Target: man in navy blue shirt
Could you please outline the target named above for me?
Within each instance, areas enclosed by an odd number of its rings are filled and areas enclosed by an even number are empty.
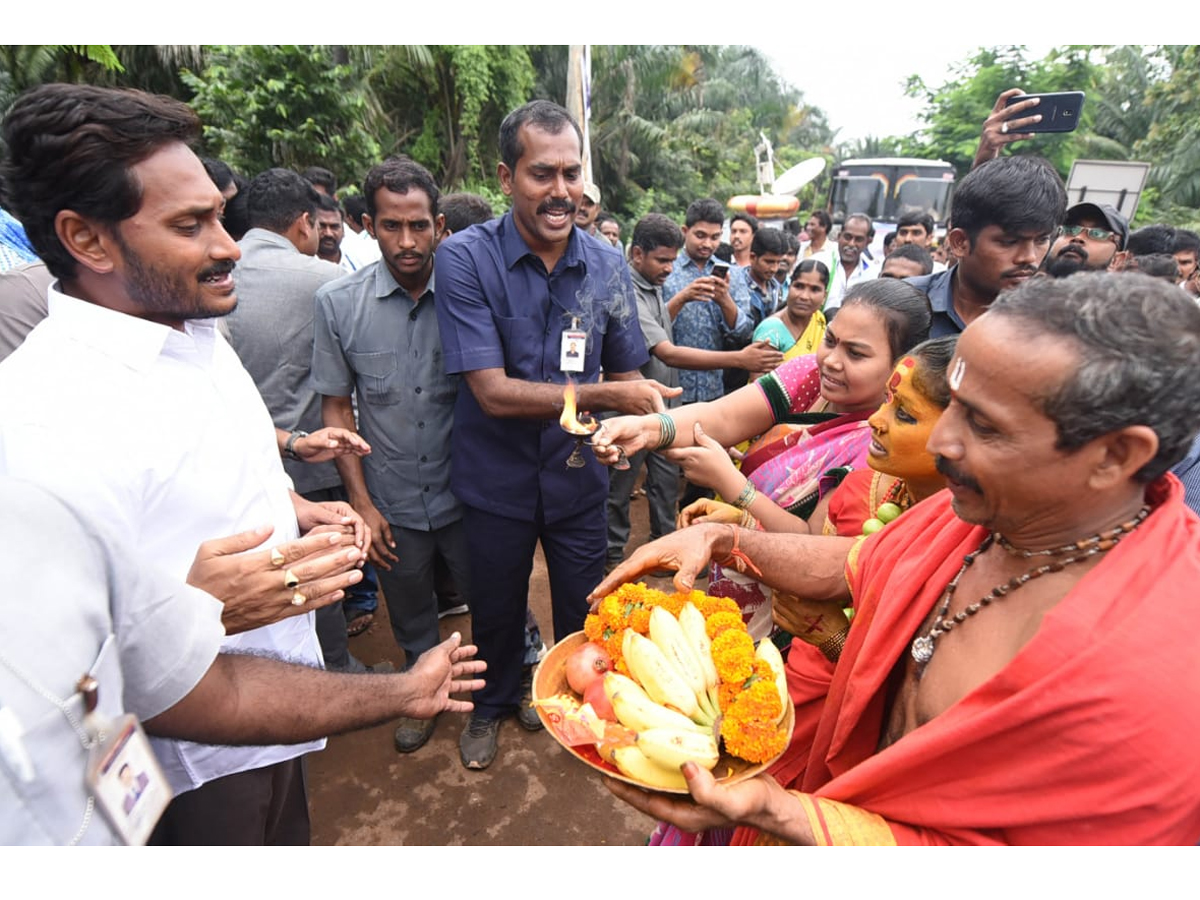
[[[575,228],[575,213],[583,192],[580,130],[565,109],[547,101],[532,101],[509,114],[501,125],[499,181],[514,205],[505,216],[450,237],[436,253],[437,308],[446,372],[463,374],[469,390],[458,393],[452,439],[451,489],[463,504],[470,565],[473,637],[490,672],[486,689],[474,696],[475,710],[460,740],[460,756],[467,769],[485,769],[496,757],[499,720],[516,709],[520,723],[531,730],[541,727],[529,703],[529,679],[522,666],[525,611],[534,552],[540,540],[548,567],[556,641],[581,628],[588,609],[587,594],[603,577],[606,542],[607,473],[589,453],[582,469],[565,466],[575,441],[559,427],[567,376],[578,383],[578,409],[646,413],[664,410],[663,398],[679,392],[642,378],[637,368],[647,361],[628,269],[618,249]],[[582,353],[568,355],[573,340]]]

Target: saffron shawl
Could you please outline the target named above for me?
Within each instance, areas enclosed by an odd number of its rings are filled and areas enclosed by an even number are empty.
[[[1194,651],[1200,620],[1194,585],[1200,582],[1200,519],[1183,505],[1181,483],[1169,474],[1146,489],[1154,513],[1088,572],[1045,618],[1036,634],[1005,668],[937,717],[876,753],[884,721],[889,676],[966,554],[978,547],[987,532],[954,516],[948,491],[924,501],[864,543],[846,572],[857,610],[845,648],[836,669],[808,645],[794,645],[787,661],[797,723],[790,749],[772,771],[781,784],[804,792],[805,810],[821,843],[980,844],[1195,844],[1200,837],[1200,655]],[[739,827],[734,844],[773,839]]]

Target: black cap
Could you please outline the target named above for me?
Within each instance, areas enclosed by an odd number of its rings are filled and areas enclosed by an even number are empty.
[[[1119,237],[1118,250],[1124,250],[1129,234],[1128,220],[1114,207],[1108,204],[1099,204],[1084,202],[1071,207],[1066,214],[1065,224],[1076,224],[1071,221],[1076,214],[1090,213],[1103,219],[1114,233]]]

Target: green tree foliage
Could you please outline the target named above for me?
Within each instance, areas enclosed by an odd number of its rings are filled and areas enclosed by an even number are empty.
[[[1170,68],[1169,77],[1151,83],[1145,93],[1145,104],[1155,111],[1144,138],[1135,142],[1133,151],[1143,159],[1153,162],[1149,180],[1160,190],[1163,205],[1176,216],[1166,220],[1178,223],[1181,216],[1186,216],[1188,224],[1193,226],[1200,218],[1196,208],[1200,206],[1200,47],[1189,45],[1166,48],[1165,52]],[[1189,208],[1186,213],[1177,207]]]
[[[736,46],[593,46],[590,132],[594,179],[603,191],[603,206],[627,223],[652,210],[680,218],[691,200],[711,196],[723,201],[736,194],[757,193],[754,147],[763,131],[774,143],[778,172],[812,155],[827,155],[832,135],[821,112],[804,104],[800,92],[782,82],[759,50]],[[529,53],[539,74],[535,94],[563,103],[566,83],[567,53],[565,46],[533,47]]]
[[[330,46],[285,46],[212,47],[200,75],[185,69],[181,76],[195,95],[190,102],[204,123],[204,150],[250,176],[271,167],[280,166],[300,170],[311,165],[321,165],[337,174],[340,182],[357,181],[380,156],[380,145],[371,128],[372,113],[363,89],[361,76],[351,64],[338,64]]]
[[[58,81],[69,82],[105,82],[107,73],[123,73],[124,68],[113,48],[107,45],[0,45],[0,116],[4,113],[21,92],[39,84]]]
[[[404,153],[428,167],[445,191],[466,190],[485,194],[488,184],[494,192],[498,150],[496,136],[504,114],[528,100],[534,81],[534,70],[525,47],[510,45],[443,45],[419,47],[362,48],[361,58],[368,70],[366,81],[385,124],[380,141],[386,152]]]

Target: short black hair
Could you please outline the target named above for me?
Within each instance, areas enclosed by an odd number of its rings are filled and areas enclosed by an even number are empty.
[[[363,184],[368,214],[374,219],[376,215],[376,194],[382,187],[396,193],[405,194],[414,189],[422,191],[427,195],[432,216],[436,217],[439,206],[439,190],[433,177],[426,168],[406,157],[392,156],[372,168]]]
[[[737,212],[730,217],[729,222],[731,226],[735,222],[741,221],[746,223],[754,234],[759,230],[760,225],[759,220],[754,216],[745,212]]]
[[[22,223],[33,247],[55,277],[66,280],[74,276],[78,262],[59,241],[54,224],[58,212],[68,209],[111,227],[136,214],[142,205],[142,187],[131,168],[173,143],[191,144],[200,134],[200,120],[188,106],[172,98],[132,90],[70,84],[44,84],[22,93],[11,105],[3,123],[2,136],[7,152],[0,170],[0,200]]]
[[[466,229],[475,224],[481,224],[494,218],[494,212],[490,204],[484,197],[472,193],[458,192],[441,196],[438,205],[438,212],[445,217],[445,228],[452,233],[457,233]]]
[[[504,118],[499,130],[499,145],[501,160],[510,171],[515,171],[517,163],[524,152],[524,148],[519,139],[520,128],[525,124],[553,135],[559,134],[569,125],[576,134],[582,152],[583,143],[582,132],[578,124],[565,108],[548,100],[534,100],[512,111]]]
[[[1171,248],[1171,253],[1191,252],[1200,260],[1200,235],[1193,231],[1185,229],[1176,229]]]
[[[224,192],[230,185],[235,183],[234,171],[225,162],[211,157],[203,156],[199,158],[209,177],[220,191]]]
[[[832,220],[828,212],[823,209],[815,209],[810,214],[809,218],[816,218],[820,224],[822,228],[828,232],[832,227]]]
[[[635,225],[630,246],[639,248],[646,254],[660,247],[668,247],[676,251],[683,247],[684,239],[681,229],[673,220],[663,214],[649,213],[641,218]]]
[[[1172,253],[1177,230],[1171,226],[1160,223],[1156,223],[1145,226],[1134,231],[1130,234],[1126,242],[1126,251],[1132,256],[1140,256],[1163,253]]]
[[[328,169],[318,166],[310,166],[301,173],[303,177],[315,186],[323,187],[331,197],[337,192],[338,182],[336,175]]]
[[[893,230],[885,234],[882,244],[884,250],[886,254],[890,246],[894,243],[897,232]]]
[[[318,210],[327,212],[336,211],[341,216],[342,211],[339,202],[331,196],[324,194],[318,192],[317,198],[318,206]]]
[[[262,228],[281,234],[287,231],[298,218],[307,212],[314,221],[319,202],[319,194],[308,180],[291,170],[277,167],[266,170],[252,178],[247,191],[247,215],[250,228]]]
[[[360,227],[363,227],[362,216],[367,210],[367,204],[365,198],[360,194],[353,194],[343,198],[342,202],[345,216]]]
[[[907,212],[901,215],[897,222],[897,230],[902,227],[910,227],[916,225],[922,226],[927,236],[933,237],[935,223],[932,215],[926,211],[916,210]]]
[[[787,238],[781,230],[774,228],[761,228],[754,232],[750,248],[750,253],[756,256],[761,256],[767,254],[772,254],[784,255],[788,250]]]
[[[956,187],[953,195],[951,217],[954,227],[966,232],[972,247],[983,228],[993,225],[1010,234],[1038,233],[1049,234],[1064,220],[1067,206],[1066,190],[1061,179],[1050,163],[1043,158],[1029,155],[1001,156],[988,161],[970,171]]]
[[[709,198],[692,201],[687,208],[685,215],[685,226],[690,228],[699,223],[711,224],[723,226],[725,221],[724,208],[717,200]]]
[[[934,260],[930,251],[925,247],[910,243],[897,246],[884,261],[885,265],[888,259],[909,259],[922,266],[926,275],[932,273]]]

